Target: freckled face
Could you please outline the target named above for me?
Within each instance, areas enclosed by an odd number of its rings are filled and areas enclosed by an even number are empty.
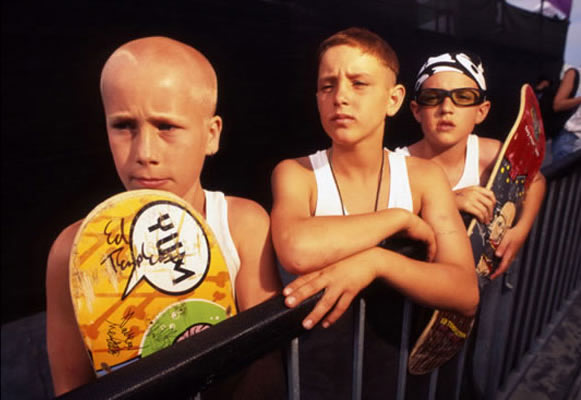
[[[219,117],[212,117],[208,111],[208,107],[203,107],[187,88],[191,88],[191,83],[184,76],[174,69],[149,65],[142,68],[138,66],[119,68],[107,75],[103,81],[103,98],[109,142],[118,174],[127,190],[146,188],[170,191],[189,201],[193,201],[193,193],[200,187],[199,178],[205,157],[219,137],[220,124]],[[218,118],[217,138],[215,134],[215,118]]]
[[[490,107],[490,102],[486,101],[479,105],[464,107],[456,106],[448,96],[443,102],[435,106],[418,105],[415,101],[411,101],[411,108],[415,118],[420,123],[425,139],[436,146],[448,146],[453,145],[467,138],[469,134],[473,132],[474,126],[484,120]],[[447,71],[430,76],[423,84],[421,89],[436,88],[450,90],[458,88],[478,88],[477,84],[467,76],[459,72]]]
[[[332,47],[326,51],[321,59],[319,67],[317,87],[317,102],[321,121],[324,131],[337,143],[354,143],[369,137],[383,137],[386,116],[391,114],[390,90],[395,85],[395,78],[393,73],[373,55],[367,54],[357,48],[345,45]],[[393,114],[397,111],[398,105]]]

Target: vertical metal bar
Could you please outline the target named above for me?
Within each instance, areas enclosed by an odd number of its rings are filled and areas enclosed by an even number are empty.
[[[397,390],[396,395],[396,400],[404,400],[406,387],[408,353],[411,325],[412,302],[406,298],[404,301],[403,310],[402,326],[398,372]]]
[[[517,291],[520,295],[517,301],[516,315],[517,317],[513,324],[513,332],[509,348],[511,368],[517,364],[522,354],[522,348],[526,343],[525,338],[528,334],[535,315],[538,311],[539,303],[539,292],[547,274],[549,268],[542,264],[544,254],[548,251],[548,227],[552,219],[555,210],[552,206],[555,196],[555,185],[551,182],[549,185],[549,194],[547,200],[541,209],[542,217],[542,221],[538,227],[540,238],[540,242],[544,245],[538,247],[530,245],[527,253],[531,260],[533,260],[533,254],[540,250],[541,254],[536,253],[535,261],[527,266],[533,274],[532,281],[529,285],[520,286]]]
[[[546,244],[548,248],[548,252],[541,265],[544,271],[542,284],[539,291],[535,294],[536,300],[539,305],[533,319],[533,324],[530,328],[527,343],[529,347],[534,338],[537,337],[542,328],[549,290],[552,275],[554,274],[554,266],[552,261],[555,257],[554,252],[556,245],[557,235],[555,231],[557,226],[560,226],[562,214],[560,206],[562,202],[562,194],[564,190],[564,186],[559,182],[553,181],[552,191],[555,195],[553,201],[548,206],[554,215],[549,224],[543,227],[548,233],[548,241]]]
[[[362,377],[363,365],[364,343],[365,320],[366,304],[364,299],[361,297],[355,306],[354,313],[354,324],[353,351],[353,369],[352,373],[353,377],[352,390],[352,400],[361,400],[362,392]]]
[[[566,244],[570,226],[572,225],[570,217],[571,215],[572,197],[574,193],[571,189],[571,176],[568,176],[563,179],[564,186],[568,188],[568,192],[566,198],[564,206],[564,213],[565,217],[560,227],[560,239],[556,253],[557,259],[557,273],[555,285],[551,291],[549,306],[549,314],[547,318],[547,322],[551,321],[556,311],[559,307],[561,302],[561,290],[563,281],[567,267],[564,256]]]
[[[566,281],[570,268],[568,256],[572,242],[568,239],[573,237],[572,235],[574,231],[574,223],[576,215],[577,207],[575,207],[576,181],[573,176],[569,176],[567,180],[566,186],[569,187],[569,194],[567,202],[565,215],[567,216],[564,226],[561,227],[563,234],[562,246],[559,251],[560,259],[560,278],[555,290],[553,298],[552,309],[551,315],[554,315],[561,306],[566,295],[567,294],[565,288],[567,282]]]
[[[523,282],[524,276],[528,274],[522,268],[524,256],[522,255],[516,258],[511,268],[511,276],[516,282],[508,292],[506,288],[503,288],[502,292],[507,292],[503,296],[501,293],[501,303],[499,309],[509,314],[506,320],[506,326],[499,327],[503,332],[503,340],[502,344],[495,344],[495,346],[502,346],[501,356],[495,369],[503,376],[503,372],[512,361],[513,351],[513,341],[514,331],[519,329],[520,325],[516,323],[524,316],[516,315],[515,311],[520,305],[518,300],[522,297],[524,291]]]
[[[523,325],[523,321],[530,317],[531,309],[529,308],[524,312],[525,307],[530,304],[531,300],[527,294],[533,292],[533,288],[537,285],[540,272],[540,268],[529,268],[533,263],[533,252],[539,249],[536,244],[541,234],[539,227],[539,220],[537,219],[533,225],[528,238],[519,257],[511,269],[518,269],[519,273],[519,277],[514,296],[513,317],[511,321],[505,353],[505,359],[503,365],[503,371],[510,370],[515,358],[516,342],[521,335],[520,329]],[[543,208],[540,216],[543,216]]]
[[[574,250],[571,256],[571,263],[574,268],[574,272],[571,281],[570,291],[573,291],[576,286],[578,281],[581,277],[581,263],[578,261],[581,256],[581,239],[579,231],[581,226],[581,217],[577,217],[575,220],[576,228],[575,236],[573,237],[577,240],[577,245],[573,247]],[[576,195],[575,203],[578,210],[581,210],[581,168],[577,168],[575,172],[578,184],[578,187]]]
[[[581,241],[579,237],[579,220],[581,217],[581,174],[577,173],[574,178],[574,197],[572,201],[573,205],[573,216],[569,220],[571,227],[571,233],[568,237],[568,248],[564,257],[564,261],[568,267],[567,274],[565,280],[565,289],[564,297],[568,296],[574,286],[574,281],[576,265],[574,256],[576,249],[580,247]]]
[[[511,318],[512,304],[512,298],[514,291],[509,291],[505,290],[505,286],[501,282],[490,289],[496,289],[490,299],[494,301],[491,306],[491,317],[488,323],[490,325],[489,330],[488,344],[489,354],[485,392],[485,399],[493,399],[494,394],[499,385],[500,378],[500,368],[502,364],[507,337],[507,332]],[[505,279],[501,277],[498,280]]]
[[[499,310],[497,314],[496,323],[498,328],[495,334],[494,343],[501,349],[496,356],[492,358],[495,362],[496,367],[492,373],[492,382],[495,382],[496,388],[503,384],[506,376],[504,372],[511,361],[509,352],[508,351],[510,344],[512,329],[518,329],[518,326],[514,325],[515,317],[515,311],[517,307],[517,296],[519,291],[526,294],[530,293],[524,285],[531,279],[526,279],[530,273],[526,267],[527,255],[522,248],[516,259],[515,264],[512,269],[513,273],[518,281],[518,284],[514,290],[507,290],[503,288],[500,294],[501,298]],[[537,236],[532,237],[534,240]]]
[[[578,261],[581,257],[581,221],[577,220],[576,222],[577,226],[577,230],[575,234],[575,238],[577,239],[577,244],[574,248],[574,253],[572,257],[572,266],[573,264],[575,269],[574,271],[574,275],[571,281],[571,292],[575,289],[581,280],[581,263]],[[581,203],[581,199],[579,199],[577,204]]]
[[[576,254],[573,260],[575,266],[576,264],[576,268],[574,281],[575,283],[574,288],[578,287],[581,282],[581,263],[577,260],[581,259],[581,236],[580,229],[578,229],[577,233],[578,243],[579,243],[576,250]],[[581,221],[577,223],[581,226]]]
[[[428,396],[428,400],[435,400],[436,396],[437,386],[438,377],[439,373],[439,368],[437,368],[430,374],[429,387]]]
[[[559,228],[563,226],[567,219],[566,206],[565,188],[567,187],[567,179],[565,178],[560,183],[560,188],[559,190],[560,194],[557,206],[562,217],[557,224],[553,224],[554,229],[556,232],[551,236],[557,239],[556,243],[552,242],[552,248],[554,251],[548,259],[549,260],[557,260],[557,263],[553,263],[552,267],[553,271],[551,275],[550,285],[547,292],[547,301],[545,305],[542,309],[542,313],[541,326],[538,332],[539,334],[550,321],[552,316],[552,302],[554,290],[559,277],[559,273],[561,269],[559,262],[561,258],[561,254],[559,254],[559,250],[564,239],[564,232]]]
[[[457,369],[456,371],[455,386],[453,390],[453,396],[452,400],[460,400],[460,395],[462,386],[464,369],[466,358],[468,346],[469,339],[467,339],[458,357]]]
[[[516,365],[522,354],[523,346],[525,350],[528,345],[527,337],[530,336],[531,327],[534,323],[535,315],[537,315],[541,303],[540,294],[550,270],[543,262],[548,252],[548,242],[550,238],[548,229],[556,211],[552,206],[555,198],[555,185],[551,183],[548,198],[541,211],[542,223],[538,224],[538,236],[539,245],[531,243],[526,256],[530,257],[531,263],[527,264],[527,269],[531,270],[533,281],[519,288],[522,294],[518,299],[519,307],[516,312],[517,318],[522,319],[515,326],[515,332],[516,336],[513,336],[514,349],[512,363]]]
[[[567,257],[566,262],[568,263],[570,271],[567,277],[567,287],[566,289],[567,295],[575,289],[581,264],[579,261],[581,244],[581,224],[578,219],[581,219],[581,207],[580,205],[575,220],[573,233],[571,237],[572,241],[570,244],[570,252]],[[581,197],[574,200],[577,204],[581,204]]]
[[[289,345],[287,347],[287,375],[288,397],[289,400],[300,400],[300,381],[299,358],[299,338],[297,337],[290,341]]]

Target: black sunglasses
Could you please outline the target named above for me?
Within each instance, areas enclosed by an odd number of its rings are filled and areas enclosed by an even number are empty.
[[[479,89],[475,88],[459,88],[448,91],[443,89],[433,88],[428,89],[423,89],[416,93],[415,100],[418,104],[426,106],[435,106],[441,104],[447,96],[449,97],[455,105],[463,107],[472,106],[480,104],[485,101],[485,93]]]

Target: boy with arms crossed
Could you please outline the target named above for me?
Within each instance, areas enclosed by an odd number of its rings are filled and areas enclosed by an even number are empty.
[[[383,144],[386,117],[395,115],[405,96],[405,88],[396,82],[399,67],[397,57],[389,45],[375,34],[361,28],[351,28],[327,38],[320,46],[317,88],[317,103],[323,128],[332,141],[331,147],[310,156],[286,160],[277,165],[272,175],[273,197],[272,222],[273,240],[279,260],[289,272],[302,275],[284,289],[287,304],[290,308],[325,288],[325,293],[313,310],[303,321],[304,328],[311,329],[321,320],[324,328],[329,327],[346,311],[355,296],[377,278],[403,295],[428,306],[454,310],[472,316],[478,304],[478,290],[469,243],[445,175],[429,161],[398,155],[384,149]],[[381,241],[398,233],[428,244],[430,262],[417,261],[377,246]],[[350,347],[336,350],[349,353]]]
[[[222,121],[215,113],[217,98],[217,80],[215,72],[208,60],[197,50],[180,42],[165,37],[150,37],[132,41],[123,45],[113,53],[104,66],[101,78],[101,91],[104,107],[109,143],[118,174],[127,190],[142,189],[167,190],[185,199],[205,218],[215,234],[225,257],[235,289],[237,304],[240,312],[269,298],[279,290],[280,284],[274,267],[268,214],[256,202],[204,190],[200,181],[200,175],[206,155],[214,154],[218,150]],[[47,272],[47,344],[55,393],[59,395],[96,378],[77,325],[70,294],[68,272],[69,255],[75,235],[82,221],[78,221],[65,229],[56,240],[49,254]]]

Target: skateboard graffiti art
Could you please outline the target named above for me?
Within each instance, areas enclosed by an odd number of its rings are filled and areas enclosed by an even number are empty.
[[[97,206],[83,222],[76,236],[70,258],[69,271],[71,294],[78,324],[96,373],[100,375],[147,356],[174,343],[208,328],[235,314],[236,308],[230,275],[216,238],[204,219],[184,200],[168,192],[149,190],[137,190],[116,195]]]

